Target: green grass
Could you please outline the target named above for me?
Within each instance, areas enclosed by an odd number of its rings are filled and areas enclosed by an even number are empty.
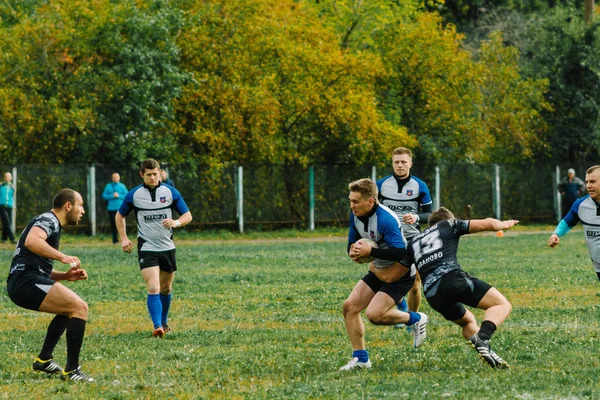
[[[268,399],[337,398],[556,399],[600,399],[600,384],[597,378],[600,367],[599,284],[592,267],[581,232],[571,232],[555,250],[545,245],[549,233],[536,233],[532,229],[524,234],[509,233],[501,239],[487,234],[463,238],[459,258],[465,270],[496,286],[513,303],[513,313],[493,337],[494,350],[512,365],[509,371],[495,371],[485,365],[461,337],[459,329],[431,311],[425,301],[420,309],[430,315],[427,340],[421,348],[413,350],[411,336],[404,330],[372,325],[365,320],[367,345],[374,367],[368,371],[338,372],[338,368],[349,359],[351,351],[341,316],[342,303],[366,269],[346,258],[344,236],[332,233],[333,240],[224,240],[217,242],[187,237],[178,247],[179,270],[175,280],[171,322],[174,332],[161,340],[150,338],[151,327],[145,306],[145,289],[134,255],[123,254],[118,247],[70,237],[61,250],[80,257],[91,278],[87,281],[68,284],[90,304],[90,317],[82,354],[83,369],[97,380],[97,384],[73,384],[32,372],[31,364],[42,343],[50,316],[17,308],[3,292],[0,296],[0,312],[4,323],[0,324],[0,398],[119,399],[203,399],[262,398]],[[5,281],[12,250],[7,247],[0,248],[0,258],[5,266],[0,278]],[[64,338],[55,351],[55,360],[65,363]],[[270,239],[296,236],[274,234]]]

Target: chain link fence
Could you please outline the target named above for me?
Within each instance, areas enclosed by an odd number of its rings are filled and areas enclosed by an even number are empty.
[[[194,220],[186,229],[192,230],[221,228],[228,230],[238,230],[241,212],[239,186],[243,191],[243,224],[247,229],[266,230],[282,228],[308,229],[311,217],[309,200],[312,193],[314,200],[314,226],[347,226],[349,215],[347,184],[354,180],[367,177],[383,178],[391,173],[390,165],[344,165],[314,165],[314,188],[309,186],[309,169],[298,165],[249,165],[243,167],[243,177],[238,176],[240,169],[232,165],[216,171],[201,167],[196,171],[169,169],[170,177],[192,211]],[[557,206],[556,184],[568,168],[575,168],[580,178],[584,179],[587,165],[558,165],[547,163],[518,164],[455,164],[438,166],[439,174],[432,168],[425,168],[415,165],[411,172],[428,183],[435,206],[443,205],[453,210],[458,217],[484,218],[491,216],[505,218],[514,218],[526,223],[557,223]],[[79,227],[70,229],[89,234],[93,232],[92,226],[94,213],[97,232],[104,233],[110,232],[106,203],[102,198],[102,193],[113,172],[119,172],[122,182],[130,189],[142,183],[139,171],[112,165],[94,165],[95,174],[90,174],[90,165],[40,165],[32,164],[0,165],[1,171],[15,171],[17,184],[16,231],[20,232],[33,216],[50,209],[53,196],[61,188],[68,187],[80,192],[86,203],[86,213]],[[128,229],[136,228],[133,219],[128,224]]]

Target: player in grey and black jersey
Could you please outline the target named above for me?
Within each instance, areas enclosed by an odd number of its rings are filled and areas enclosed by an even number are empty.
[[[120,236],[122,249],[129,254],[133,249],[133,245],[127,236],[126,231],[125,217],[133,210],[136,216],[138,231],[138,259],[140,268],[147,285],[147,307],[154,326],[153,336],[162,338],[170,329],[167,323],[172,297],[172,285],[177,268],[173,238],[173,229],[187,225],[192,220],[192,216],[180,193],[173,187],[160,184],[160,164],[155,159],[147,159],[140,165],[140,175],[145,183],[134,188],[128,193],[115,218],[118,231]],[[174,212],[180,215],[179,219],[174,219]]]
[[[425,296],[430,306],[449,320],[462,327],[462,334],[475,347],[482,359],[494,368],[508,368],[508,364],[490,349],[489,340],[496,329],[510,314],[512,307],[506,298],[496,289],[485,282],[470,275],[462,270],[457,260],[457,254],[459,239],[462,235],[484,231],[495,231],[508,229],[519,222],[515,220],[500,221],[492,218],[465,221],[456,219],[448,209],[442,207],[432,213],[429,219],[429,227],[409,241],[408,252],[421,276]],[[485,310],[482,325],[478,326],[474,316],[464,305]]]

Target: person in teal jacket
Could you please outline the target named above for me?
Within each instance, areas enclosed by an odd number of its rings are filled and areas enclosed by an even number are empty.
[[[14,198],[15,188],[12,182],[12,175],[9,171],[4,174],[4,180],[0,185],[0,217],[2,224],[2,241],[3,243],[9,240],[14,244],[16,244],[15,236],[12,230],[12,212],[14,205]]]
[[[115,172],[112,175],[112,181],[106,185],[102,195],[104,200],[108,201],[107,209],[111,226],[112,240],[113,244],[118,244],[118,234],[115,221],[115,217],[117,212],[121,206],[125,197],[128,192],[127,186],[120,182],[120,177],[119,173]]]

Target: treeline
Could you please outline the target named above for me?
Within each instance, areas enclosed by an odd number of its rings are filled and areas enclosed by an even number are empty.
[[[0,158],[3,163],[93,163],[134,165],[149,155],[183,170],[195,171],[197,165],[207,165],[216,170],[226,165],[272,163],[305,165],[323,163],[373,163],[387,160],[392,149],[401,145],[415,148],[419,162],[433,165],[445,162],[509,162],[539,159],[569,160],[586,155],[597,156],[600,55],[595,25],[584,25],[577,7],[548,7],[535,15],[504,7],[499,29],[480,28],[473,21],[453,21],[446,3],[426,4],[417,1],[361,0],[294,1],[290,0],[93,0],[6,0],[0,4]],[[468,27],[467,37],[455,27]]]

